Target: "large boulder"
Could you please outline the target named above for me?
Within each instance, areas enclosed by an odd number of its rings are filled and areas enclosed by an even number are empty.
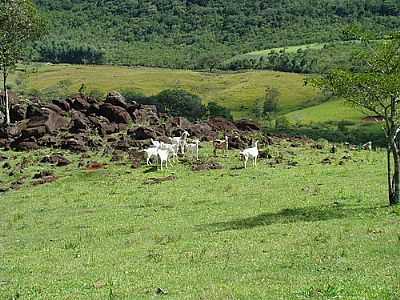
[[[201,140],[211,141],[216,139],[218,135],[217,132],[213,131],[211,127],[206,123],[195,123],[197,124],[193,124],[187,129],[191,137],[196,137],[200,139]]]
[[[76,138],[69,138],[65,140],[61,143],[61,148],[67,150],[69,150],[73,152],[84,152],[88,151],[88,148],[83,140],[75,137]]]
[[[131,118],[129,114],[124,108],[117,106],[115,106],[109,103],[105,103],[100,106],[99,110],[99,114],[102,116],[106,117],[110,122],[117,123],[121,123],[128,124],[131,120]]]
[[[128,108],[128,104],[126,103],[125,99],[119,92],[113,91],[109,93],[108,94],[106,98],[105,103],[109,103],[109,104],[127,109]]]
[[[39,149],[39,146],[35,138],[33,137],[29,137],[27,138],[20,138],[13,141],[10,146],[11,146],[12,149],[16,151],[28,151],[35,150]]]
[[[104,136],[108,134],[112,134],[118,132],[119,128],[118,125],[114,123],[110,123],[110,121],[106,118],[102,116],[91,115],[87,117],[90,121],[93,127],[96,128],[98,133],[102,136]]]
[[[73,111],[72,116],[70,130],[70,132],[75,133],[85,132],[89,130],[90,128],[91,123],[89,119],[81,112],[77,111]]]
[[[213,130],[221,132],[221,131],[226,132],[230,132],[235,131],[238,129],[234,123],[222,117],[215,117],[209,119],[208,124]]]
[[[57,113],[57,114],[64,115],[65,115],[65,111],[58,106],[54,104],[48,104],[44,106],[44,107],[49,109]]]
[[[139,108],[141,109],[136,109],[130,112],[130,114],[133,120],[136,124],[151,126],[158,125],[160,124],[160,120],[156,112],[149,108]],[[129,107],[130,111],[133,108]]]
[[[55,105],[56,105],[64,111],[66,112],[70,111],[71,108],[70,103],[69,103],[65,100],[54,100],[51,102]]]
[[[261,129],[260,125],[258,124],[254,121],[246,119],[242,119],[234,123],[239,130],[244,131],[260,131]]]
[[[26,128],[22,130],[22,135],[24,138],[33,136],[36,137],[40,137],[47,133],[52,133],[59,129],[63,129],[67,128],[69,124],[69,120],[56,112],[47,108],[41,108],[40,111],[35,110],[34,113],[26,124]]]
[[[13,105],[12,105],[10,109],[10,118],[12,123],[24,120],[26,116],[26,109],[24,106],[17,104]]]
[[[158,135],[156,131],[154,129],[146,127],[139,127],[137,128],[128,130],[128,135],[132,138],[136,140],[143,140],[152,139],[156,139]]]
[[[90,107],[90,103],[85,98],[81,97],[77,97],[73,99],[72,104],[72,108],[78,111],[85,111]]]

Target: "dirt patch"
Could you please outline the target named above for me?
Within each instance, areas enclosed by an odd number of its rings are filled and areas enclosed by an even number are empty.
[[[86,170],[91,171],[95,171],[101,169],[105,169],[107,166],[104,164],[97,162],[91,162],[87,164],[86,169]]]

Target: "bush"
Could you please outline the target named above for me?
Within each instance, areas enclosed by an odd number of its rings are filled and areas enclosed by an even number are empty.
[[[215,102],[209,102],[207,106],[208,114],[209,117],[223,117],[227,119],[232,120],[233,118],[230,110],[220,105]]]
[[[205,116],[207,111],[206,107],[202,104],[202,100],[199,96],[192,94],[183,90],[175,89],[170,89],[162,91],[159,95],[153,97],[160,111],[165,112],[173,116],[177,116],[186,117],[187,119],[192,121],[201,119]]]
[[[275,128],[278,129],[286,129],[290,127],[290,123],[288,119],[286,117],[282,116],[278,118],[277,118],[275,122]]]

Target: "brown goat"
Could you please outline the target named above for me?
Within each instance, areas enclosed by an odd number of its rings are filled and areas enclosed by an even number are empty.
[[[226,152],[229,148],[229,144],[228,135],[227,137],[226,135],[224,140],[214,140],[213,143],[214,151],[213,149],[214,156],[217,156],[217,150],[222,150],[224,155],[225,155],[225,150]]]

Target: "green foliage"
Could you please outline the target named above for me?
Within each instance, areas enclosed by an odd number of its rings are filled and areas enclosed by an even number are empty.
[[[51,31],[43,46],[33,45],[41,60],[46,60],[41,54],[40,48],[49,50],[53,49],[52,43],[59,44],[68,41],[74,48],[88,45],[104,52],[104,59],[110,63],[135,65],[158,66],[177,68],[204,68],[206,58],[218,57],[246,53],[250,51],[314,43],[325,43],[342,39],[342,29],[346,27],[349,20],[366,26],[379,36],[400,27],[399,13],[400,5],[396,0],[357,0],[353,1],[323,0],[319,1],[309,0],[238,1],[224,0],[207,1],[203,0],[192,1],[170,0],[166,1],[152,0],[143,1],[125,0],[114,1],[60,0],[34,0],[49,18]],[[292,69],[313,69],[300,61],[290,65]],[[286,57],[278,58],[284,62]]]
[[[225,107],[222,106],[215,102],[212,101],[207,104],[208,116],[211,117],[224,117],[224,118],[232,120],[233,118],[232,114],[231,114],[230,110]]]
[[[264,111],[264,115],[267,113],[275,113],[278,111],[279,107],[279,100],[280,94],[279,90],[273,87],[267,87],[265,91],[265,98],[263,110]]]
[[[183,90],[168,89],[161,92],[153,98],[160,111],[168,113],[169,115],[186,117],[188,119],[192,121],[200,119],[204,117],[206,113],[206,107],[202,103],[202,101],[200,97]]]

